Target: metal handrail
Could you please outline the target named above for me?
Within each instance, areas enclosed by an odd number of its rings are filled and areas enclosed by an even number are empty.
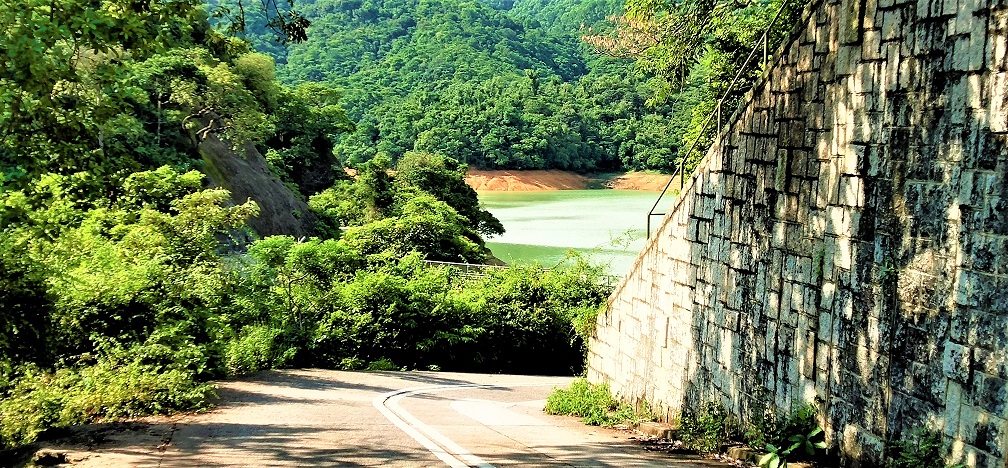
[[[462,276],[485,276],[487,270],[505,270],[511,268],[506,265],[498,265],[476,264],[427,260],[423,260],[423,263],[429,266],[436,267],[440,266],[462,270]],[[604,281],[604,285],[609,288],[613,288],[623,278],[620,276],[603,274],[598,276]],[[549,268],[542,269],[546,271],[552,270]]]
[[[485,275],[485,272],[489,270],[500,270],[507,269],[507,266],[482,264],[476,264],[453,262],[426,260],[422,261],[429,266],[442,266],[455,269],[460,270],[463,275],[468,276],[474,275],[479,276]]]
[[[769,58],[769,33],[790,1],[784,0],[780,7],[762,35],[759,42],[750,52],[743,64],[738,70],[725,92],[718,102],[715,109],[706,119],[700,129],[697,136],[682,154],[677,170],[670,179],[649,212],[647,218],[647,239],[651,234],[651,217],[656,216],[664,216],[668,213],[654,213],[658,206],[678,175],[680,181],[680,191],[685,187],[685,178],[686,162],[689,155],[699,143],[712,120],[717,117],[718,138],[722,128],[721,113],[723,105],[734,89],[736,84],[749,64],[757,50],[763,48],[763,61],[762,66],[766,69]]]

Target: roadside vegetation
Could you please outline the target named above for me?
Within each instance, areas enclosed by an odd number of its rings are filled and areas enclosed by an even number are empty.
[[[275,78],[272,60],[211,28],[204,9],[194,2],[94,2],[62,0],[0,5],[5,70],[0,81],[0,449],[28,445],[48,429],[108,419],[204,408],[213,400],[212,380],[278,367],[307,366],[347,369],[430,369],[572,375],[582,371],[587,330],[607,293],[599,269],[577,259],[551,271],[530,264],[467,279],[444,267],[428,267],[424,259],[482,263],[490,257],[482,238],[504,231],[498,220],[480,207],[475,192],[463,183],[466,166],[447,156],[417,151],[402,155],[394,162],[381,156],[356,165],[351,178],[332,152],[338,136],[355,128],[338,103],[340,93],[324,84],[281,85]],[[234,200],[218,179],[210,183],[199,144],[212,136],[238,148],[255,147],[239,157],[261,158],[294,198],[305,201],[311,212],[289,214],[317,218],[314,235],[297,238],[250,230],[246,222],[261,213],[260,204],[250,199]]]
[[[697,409],[686,409],[670,422],[673,436],[670,440],[659,441],[666,450],[684,450],[702,454],[723,454],[733,447],[749,447],[734,453],[747,456],[743,461],[762,468],[779,468],[793,462],[810,464],[814,466],[839,466],[836,454],[828,451],[817,408],[810,404],[797,404],[792,412],[781,416],[768,402],[757,406],[744,422],[733,416],[720,403],[710,402]],[[610,427],[633,428],[646,421],[657,421],[658,417],[644,400],[635,406],[616,398],[605,383],[595,385],[582,376],[566,388],[558,388],[548,397],[544,410],[548,414],[574,416],[581,417],[584,424]],[[886,460],[880,465],[889,468],[965,468],[965,464],[947,464],[949,448],[940,433],[919,428],[886,443]]]
[[[593,384],[583,377],[576,380],[566,389],[556,389],[548,398],[544,410],[547,414],[577,416],[582,418],[583,424],[612,427],[617,426],[632,426],[642,421],[649,421],[655,418],[647,407],[638,409],[629,404],[618,401],[611,393],[607,384]]]
[[[214,391],[208,380],[281,367],[304,366],[347,369],[421,369],[575,375],[583,365],[587,329],[608,292],[601,282],[601,270],[581,261],[550,271],[534,265],[491,271],[483,278],[461,278],[448,268],[427,266],[424,256],[481,260],[485,252],[466,236],[466,224],[452,208],[414,187],[413,197],[381,219],[350,228],[340,239],[299,239],[275,235],[250,243],[246,253],[220,253],[219,236],[241,226],[242,217],[255,212],[255,204],[224,207],[225,191],[199,189],[199,175],[162,169],[133,173],[118,201],[82,209],[74,195],[52,190],[70,182],[64,177],[49,175],[27,189],[4,194],[6,226],[0,235],[4,308],[0,368],[0,437],[8,448],[31,442],[46,428],[111,418],[205,407]],[[38,196],[46,201],[29,210],[29,201]],[[157,180],[157,191],[139,182]]]

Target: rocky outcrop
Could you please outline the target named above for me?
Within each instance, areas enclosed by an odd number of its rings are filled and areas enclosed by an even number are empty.
[[[305,203],[270,170],[265,159],[252,143],[246,143],[235,149],[231,143],[221,139],[215,132],[203,132],[197,146],[199,152],[203,159],[204,170],[213,185],[222,187],[230,191],[233,199],[236,203],[242,203],[249,199],[254,201],[260,206],[260,215],[248,220],[247,224],[260,236],[277,235],[288,235],[296,237],[308,237],[314,234],[318,220]]]

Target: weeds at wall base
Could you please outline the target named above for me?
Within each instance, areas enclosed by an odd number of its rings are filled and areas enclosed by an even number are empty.
[[[650,440],[648,444],[661,446],[670,453],[680,453],[684,450],[708,454],[724,454],[728,457],[755,464],[762,468],[779,468],[799,463],[810,466],[837,466],[836,454],[828,451],[824,431],[818,423],[818,410],[812,404],[800,404],[787,416],[778,416],[766,407],[750,416],[750,422],[744,426],[734,421],[722,405],[709,402],[697,411],[686,411],[676,421],[678,428],[670,432],[674,435],[667,442]],[[557,388],[548,398],[544,411],[548,414],[578,416],[588,425],[633,427],[643,421],[652,421],[656,419],[646,402],[639,410],[626,403],[621,403],[614,397],[607,384],[593,384],[583,377],[576,380],[567,388]],[[966,468],[963,464],[947,465],[943,453],[947,452],[940,434],[921,430],[912,432],[903,438],[887,443],[889,454],[883,468]]]
[[[630,426],[642,421],[650,421],[655,419],[655,415],[651,411],[649,406],[645,405],[638,409],[626,403],[621,403],[613,397],[607,384],[592,384],[582,377],[576,380],[566,389],[555,389],[548,398],[544,411],[548,414],[559,415],[580,416],[585,424],[591,425],[611,427],[624,424]]]

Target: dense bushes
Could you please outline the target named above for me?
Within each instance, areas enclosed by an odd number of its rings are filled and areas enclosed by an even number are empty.
[[[437,239],[466,239],[459,230],[464,222],[448,204],[423,193],[396,209],[400,215],[355,227],[341,239],[303,240],[271,236],[249,245],[247,253],[223,257],[217,251],[222,240],[257,210],[254,204],[225,207],[226,191],[199,189],[199,174],[162,169],[132,174],[117,188],[118,198],[91,205],[74,196],[79,177],[51,175],[22,190],[0,195],[6,227],[0,232],[0,251],[7,304],[0,333],[0,395],[0,445],[15,446],[32,441],[43,429],[107,418],[197,408],[205,405],[212,388],[202,382],[212,378],[286,366],[436,369],[528,373],[577,373],[583,364],[584,341],[607,290],[598,282],[600,271],[579,261],[569,268],[550,270],[531,265],[496,271],[483,278],[461,279],[446,268],[431,267],[422,261],[423,252],[453,251]],[[379,232],[388,223],[414,234],[363,241],[359,232]]]
[[[0,446],[16,446],[32,442],[45,428],[85,423],[100,418],[130,417],[160,412],[196,409],[206,405],[214,390],[212,385],[198,382],[195,371],[181,366],[170,356],[168,365],[147,362],[151,350],[149,346],[136,346],[129,349],[116,348],[100,356],[95,364],[60,368],[51,373],[32,366],[22,368],[19,377],[6,388],[5,397],[0,404]]]
[[[226,370],[233,375],[281,364],[336,368],[355,367],[346,363],[366,363],[385,359],[407,368],[529,373],[578,373],[583,365],[585,334],[607,292],[599,283],[600,271],[581,262],[568,269],[546,270],[535,265],[491,272],[487,277],[461,280],[445,267],[428,267],[417,253],[388,261],[372,258],[376,262],[361,270],[338,272],[338,262],[311,262],[303,259],[332,259],[331,252],[346,249],[344,240],[300,243],[286,237],[271,237],[254,244],[250,250],[250,262],[240,274],[247,297],[240,301],[251,308],[236,312],[231,328],[237,330],[225,347]],[[264,265],[267,250],[275,261],[283,258],[283,269]],[[319,268],[337,264],[328,274],[318,275]],[[265,268],[272,268],[272,275],[260,274]]]
[[[607,291],[598,280],[601,272],[580,260],[568,268],[548,270],[532,265],[492,271],[484,278],[462,279],[445,267],[427,266],[420,253],[362,251],[352,235],[339,239],[299,241],[289,237],[269,237],[251,244],[247,253],[223,259],[213,252],[213,233],[223,234],[245,207],[221,207],[222,198],[211,191],[183,191],[175,201],[145,204],[138,217],[115,206],[84,211],[80,227],[57,229],[55,239],[18,237],[42,226],[25,219],[1,233],[5,243],[20,238],[27,246],[27,271],[46,280],[23,286],[44,300],[39,307],[43,321],[24,307],[10,309],[24,314],[5,317],[16,328],[3,330],[5,352],[0,369],[0,432],[4,446],[29,443],[45,428],[100,419],[203,407],[212,388],[202,382],[217,376],[243,374],[283,366],[316,366],[330,368],[400,368],[572,375],[582,370],[587,334]],[[13,347],[21,330],[43,338],[33,347]]]

